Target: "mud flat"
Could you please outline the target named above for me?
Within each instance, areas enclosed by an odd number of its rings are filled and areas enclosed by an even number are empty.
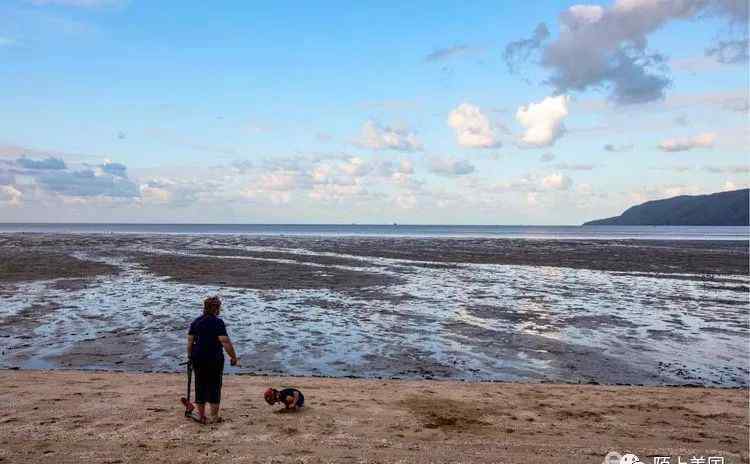
[[[750,271],[748,241],[672,240],[613,240],[504,239],[376,237],[361,237],[245,236],[239,235],[201,236],[75,234],[0,234],[0,254],[9,264],[17,263],[13,270],[0,267],[0,279],[7,279],[21,268],[26,268],[26,277],[46,278],[51,271],[62,272],[56,261],[65,251],[108,250],[113,253],[135,249],[177,249],[216,257],[236,256],[292,260],[304,263],[358,267],[364,264],[359,258],[383,258],[421,262],[460,263],[541,266],[639,273],[658,273],[704,275],[708,277],[726,275],[748,275]],[[39,261],[45,255],[49,266],[27,266]],[[71,273],[84,272],[89,275],[94,271],[73,266]],[[300,256],[299,251],[309,252]]]
[[[384,286],[399,282],[398,278],[386,275],[345,269],[338,267],[315,267],[307,266],[296,261],[289,262],[268,260],[243,260],[209,256],[203,257],[157,254],[150,255],[138,255],[134,258],[149,271],[156,274],[167,276],[176,281],[201,285],[219,285],[238,288],[249,288],[262,290],[277,289],[346,289]],[[323,262],[330,261],[322,258]]]
[[[225,304],[223,317],[249,371],[266,375],[541,382],[746,387],[750,384],[750,303],[747,242],[600,240],[555,240],[207,235],[0,234],[0,351],[0,367],[175,371],[182,360],[186,326],[201,312],[201,302],[208,294],[220,294]]]
[[[444,381],[403,381],[225,376],[223,423],[204,427],[184,418],[177,400],[184,390],[183,375],[56,371],[0,371],[0,399],[7,407],[0,419],[0,463],[142,462],[179,463],[206,461],[261,463],[457,463],[553,463],[568,462],[600,464],[609,451],[636,453],[643,462],[652,462],[654,456],[671,456],[672,462],[694,456],[723,457],[726,463],[748,463],[747,390],[731,389],[618,387],[581,385],[475,383]],[[299,387],[306,395],[306,409],[296,414],[276,414],[263,402],[262,393],[270,385]]]
[[[44,280],[65,278],[72,279],[83,279],[93,277],[98,275],[113,274],[117,272],[117,268],[106,264],[79,259],[59,251],[26,249],[18,247],[0,247],[0,283],[10,283],[22,281]]]
[[[543,266],[626,272],[676,273],[695,274],[749,274],[748,241],[635,240],[563,240],[416,238],[346,237],[327,238],[263,237],[249,239],[238,237],[232,242],[237,245],[248,243],[259,245],[279,247],[300,247],[313,251],[348,255],[435,262]]]

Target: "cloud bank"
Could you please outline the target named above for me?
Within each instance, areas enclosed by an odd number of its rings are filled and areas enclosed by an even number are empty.
[[[85,164],[73,167],[69,166],[63,159],[50,156],[38,159],[23,156],[14,160],[0,161],[0,184],[3,184],[6,200],[16,204],[28,194],[45,194],[73,198],[85,198],[102,197],[132,199],[141,196],[137,184],[128,178],[127,169],[123,164],[109,162],[97,165]]]

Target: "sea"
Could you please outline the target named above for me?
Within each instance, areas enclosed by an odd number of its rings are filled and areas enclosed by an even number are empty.
[[[0,233],[26,232],[30,233],[115,234],[173,234],[196,235],[255,235],[290,236],[373,236],[396,237],[440,237],[546,239],[585,239],[590,240],[603,239],[676,240],[750,240],[750,227],[706,226],[574,226],[478,225],[429,225],[373,224],[369,225],[351,224],[158,224],[114,223],[0,223]]]

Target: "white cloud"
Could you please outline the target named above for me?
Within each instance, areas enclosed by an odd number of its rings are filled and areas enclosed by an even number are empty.
[[[750,173],[750,165],[723,165],[725,166],[717,165],[706,165],[702,167],[705,171],[716,174],[722,173],[727,174],[745,174]]]
[[[565,131],[563,120],[568,114],[568,104],[569,100],[567,96],[562,95],[555,97],[547,97],[540,102],[519,107],[516,114],[516,118],[520,124],[524,127],[525,131],[521,138],[522,143],[531,147],[544,147],[553,145],[557,139],[561,137]]]
[[[643,187],[627,194],[630,205],[642,203],[648,201],[660,199],[670,198],[683,195],[691,195],[713,193],[695,185],[673,184],[667,184],[657,186]]]
[[[468,103],[463,103],[451,112],[448,119],[448,125],[454,129],[457,141],[460,146],[470,148],[496,148],[502,145],[496,129],[486,115],[484,115],[479,107]]]
[[[142,205],[166,205],[172,207],[184,207],[189,206],[201,200],[207,200],[216,199],[216,194],[222,186],[221,182],[217,181],[209,181],[183,178],[177,179],[159,177],[151,179],[139,186],[140,196],[138,201]]]
[[[593,189],[591,185],[589,184],[580,184],[576,186],[575,191],[577,194],[585,196],[589,196],[593,193]]]
[[[568,171],[589,171],[595,169],[597,166],[593,164],[575,163],[571,163],[563,162],[555,165],[554,168],[559,170]]]
[[[571,178],[564,174],[558,172],[556,173],[551,173],[545,176],[535,173],[529,173],[521,177],[506,181],[496,183],[489,188],[490,191],[503,193],[507,192],[538,193],[542,194],[546,191],[564,190],[568,190],[573,186],[573,182]]]
[[[737,186],[734,182],[727,180],[722,186],[722,191],[730,191],[737,190]]]
[[[474,165],[470,162],[466,160],[461,160],[454,158],[443,158],[435,157],[430,160],[430,171],[436,174],[446,176],[459,176],[469,174],[475,171]]]
[[[413,209],[416,207],[418,202],[416,196],[411,192],[403,192],[405,193],[400,193],[396,195],[394,199],[397,206],[400,208],[410,210],[408,209]]]
[[[257,187],[261,190],[268,191],[289,191],[297,189],[300,185],[302,180],[297,173],[280,171],[281,172],[274,172],[263,174],[258,181]]]
[[[398,172],[405,174],[413,174],[414,172],[413,164],[410,160],[404,159],[399,162],[398,168]]]
[[[523,61],[534,59],[537,51],[540,51],[539,63],[551,73],[544,82],[554,86],[556,93],[562,94],[594,88],[608,89],[611,100],[619,104],[645,103],[662,99],[672,80],[665,68],[666,59],[663,55],[648,48],[648,37],[673,21],[688,20],[713,16],[726,20],[730,27],[730,32],[740,36],[722,40],[707,52],[716,56],[720,61],[735,62],[747,61],[747,19],[748,9],[746,0],[615,0],[614,4],[604,7],[593,5],[575,5],[559,14],[559,37],[545,44],[548,34],[539,35],[541,25],[537,27],[532,38],[511,42],[506,48],[505,58],[510,70],[518,68],[518,57]]]
[[[415,190],[421,188],[423,183],[419,180],[415,179],[413,175],[401,172],[394,172],[388,179],[396,186],[400,188],[410,189]]]
[[[526,195],[526,202],[528,206],[530,206],[534,207],[539,205],[539,203],[538,192],[528,192]]]
[[[407,159],[403,159],[396,163],[390,160],[382,161],[378,163],[374,174],[381,177],[390,177],[396,174],[410,175],[414,173],[413,163]]]
[[[571,179],[567,176],[563,174],[559,173],[555,173],[549,175],[542,178],[541,183],[543,187],[548,190],[567,190],[571,187],[573,183]]]
[[[357,182],[350,185],[330,184],[322,184],[314,185],[308,194],[309,197],[315,200],[322,201],[342,201],[352,197],[359,196],[366,194],[366,190],[361,183]]]
[[[668,186],[663,189],[664,195],[669,198],[687,194],[691,192],[683,186],[674,186],[670,187]]]
[[[669,152],[688,151],[697,148],[709,148],[713,146],[717,138],[717,133],[703,133],[693,137],[677,139],[667,139],[661,142],[657,147],[663,151]]]
[[[286,204],[291,202],[293,191],[297,188],[296,177],[291,173],[273,173],[265,174],[240,192],[240,196],[246,199],[253,200],[266,200],[273,204]]]
[[[400,189],[419,188],[420,184],[413,179],[414,170],[411,162],[407,160],[396,162],[389,160],[370,161],[360,157],[342,156],[319,156],[307,157],[299,156],[290,159],[294,162],[282,158],[276,159],[271,171],[252,173],[251,181],[243,180],[240,197],[260,203],[266,201],[275,204],[286,204],[307,199],[321,202],[330,201],[340,202],[350,199],[363,199],[374,200],[390,187],[396,187]],[[373,186],[372,192],[364,186]]]
[[[574,5],[569,8],[567,12],[569,16],[566,26],[569,27],[579,27],[588,24],[596,23],[601,20],[604,14],[604,9],[598,5],[586,5],[580,4],[578,5]]]
[[[373,166],[364,160],[358,157],[354,157],[346,161],[340,168],[343,172],[351,176],[359,177],[363,176],[367,174],[373,170]]]
[[[8,206],[19,206],[21,202],[22,196],[22,192],[17,189],[13,186],[9,185],[2,185],[0,188],[0,204],[4,204]]]
[[[376,150],[392,150],[412,152],[422,150],[423,146],[414,133],[405,128],[398,128],[381,125],[371,120],[363,125],[359,139],[355,141],[355,144],[361,147]]]
[[[172,195],[170,191],[163,187],[150,184],[147,183],[140,186],[141,198],[142,203],[149,204],[166,204],[170,202]]]
[[[295,191],[312,186],[312,174],[306,174],[296,171],[279,170],[261,174],[252,180],[245,188],[240,191],[240,197],[252,200],[266,200],[273,204],[285,204],[290,202]]]

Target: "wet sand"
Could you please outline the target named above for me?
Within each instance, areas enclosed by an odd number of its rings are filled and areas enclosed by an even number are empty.
[[[106,264],[83,260],[76,258],[59,251],[49,250],[37,250],[24,247],[0,247],[0,282],[7,283],[25,281],[55,279],[63,278],[72,279],[77,278],[82,279],[94,277],[100,275],[112,274],[117,272],[117,268]]]
[[[750,380],[748,338],[749,285],[747,242],[549,240],[414,238],[131,235],[0,234],[0,254],[12,264],[0,267],[0,367],[147,370],[173,370],[181,360],[185,328],[200,311],[200,303],[207,294],[220,293],[225,302],[225,319],[250,371],[267,375],[319,375],[337,377],[488,380],[661,385],[748,386]]]
[[[35,253],[51,253],[63,250],[84,250],[92,247],[119,250],[134,248],[164,248],[190,250],[218,256],[252,256],[260,258],[280,258],[312,263],[355,266],[361,263],[351,257],[375,257],[423,262],[489,264],[543,266],[624,272],[675,273],[702,275],[748,275],[750,271],[748,241],[636,240],[566,240],[439,238],[327,237],[205,236],[73,234],[26,234],[0,234],[0,249],[33,248]],[[301,250],[316,253],[332,253],[349,257],[314,256],[296,257],[293,252]],[[0,279],[6,279],[4,269],[0,267]],[[259,247],[265,250],[247,250],[246,247]],[[192,246],[197,242],[204,246]]]
[[[626,272],[680,273],[692,274],[748,274],[748,243],[737,241],[711,241],[611,240],[535,240],[513,239],[435,239],[429,240],[406,238],[351,238],[342,240],[321,239],[308,246],[312,250],[317,251],[400,259],[436,262],[544,266]]]
[[[186,387],[184,375],[56,371],[0,371],[0,401],[9,406],[0,419],[0,462],[70,463],[85,462],[118,463],[140,462],[161,463],[215,462],[280,463],[553,463],[568,462],[600,464],[608,451],[636,453],[643,462],[652,462],[654,456],[671,456],[672,462],[694,456],[722,456],[725,463],[748,463],[747,390],[729,389],[617,387],[610,386],[403,381],[225,376],[223,423],[205,427],[184,418],[177,400]],[[262,391],[271,385],[299,387],[306,395],[306,409],[296,414],[276,414],[262,400]]]
[[[273,289],[355,289],[390,285],[400,280],[395,277],[354,270],[343,269],[334,267],[310,267],[293,260],[289,262],[224,259],[220,257],[199,257],[156,254],[158,255],[136,255],[135,260],[146,267],[150,272],[168,277],[179,282],[203,285],[219,285],[232,287],[260,289],[266,290]],[[234,256],[245,256],[243,253]],[[323,258],[322,262],[330,261]]]

